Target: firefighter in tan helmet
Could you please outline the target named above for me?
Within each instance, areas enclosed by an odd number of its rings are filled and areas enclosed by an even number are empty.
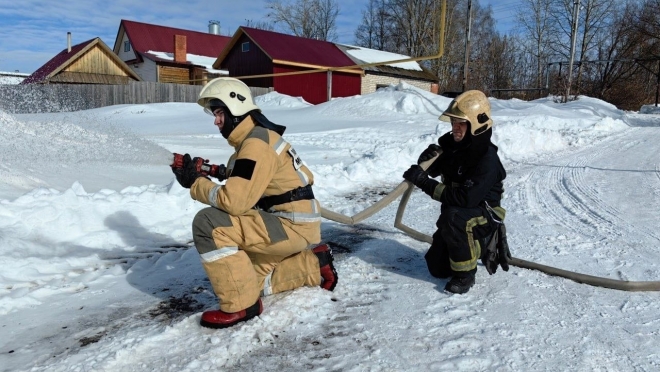
[[[208,113],[214,117],[214,123],[222,135],[235,150],[227,163],[225,177],[220,177],[224,184],[214,182],[200,174],[189,155],[184,155],[184,166],[173,170],[180,185],[189,189],[192,199],[210,205],[197,213],[192,223],[193,237],[204,268],[220,304],[219,310],[204,311],[201,318],[202,327],[225,328],[259,315],[263,310],[261,296],[294,289],[303,286],[318,286],[333,291],[338,279],[333,264],[333,257],[328,246],[320,243],[321,208],[312,191],[313,175],[290,144],[282,136],[286,127],[271,123],[254,103],[249,88],[241,81],[233,78],[223,77],[210,81],[200,92],[198,103]]]
[[[419,165],[412,165],[402,176],[441,204],[441,211],[431,245],[425,256],[429,271],[436,278],[450,278],[445,287],[446,292],[464,294],[475,284],[477,262],[480,258],[490,274],[495,273],[499,264],[506,272],[510,255],[508,250],[503,222],[505,211],[500,205],[506,173],[497,153],[498,149],[491,141],[493,123],[489,101],[483,92],[472,89],[457,96],[439,118],[451,123],[451,131],[440,137],[437,144],[431,144],[419,157],[418,164],[436,158],[425,172]],[[432,179],[441,175],[442,182]]]

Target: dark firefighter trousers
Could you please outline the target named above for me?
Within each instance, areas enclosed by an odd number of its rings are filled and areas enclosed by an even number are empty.
[[[475,275],[477,268],[477,263],[482,254],[482,247],[485,248],[497,227],[494,222],[490,220],[488,212],[485,207],[465,208],[461,207],[443,206],[439,218],[436,223],[437,229],[433,236],[432,244],[425,256],[429,271],[434,277],[443,278],[454,276],[462,276]]]

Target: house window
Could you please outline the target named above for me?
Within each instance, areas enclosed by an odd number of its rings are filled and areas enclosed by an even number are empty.
[[[132,49],[130,47],[130,43],[129,41],[125,41],[124,44],[124,52],[128,52]]]
[[[249,42],[245,42],[241,44],[242,53],[243,52],[248,52],[249,50],[249,46],[250,48]]]

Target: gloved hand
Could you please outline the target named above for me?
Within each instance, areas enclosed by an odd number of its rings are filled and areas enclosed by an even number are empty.
[[[423,191],[430,196],[432,196],[436,186],[440,183],[433,179],[429,178],[428,173],[422,169],[419,165],[412,165],[409,169],[404,172],[403,178],[412,183]]]
[[[505,272],[509,270],[509,262],[512,257],[507,242],[505,225],[501,223],[493,235],[490,242],[488,243],[482,256],[481,260],[490,275],[494,274],[497,270],[499,264]]]
[[[198,158],[191,159],[190,154],[185,154],[183,157],[183,167],[172,167],[172,170],[178,182],[182,187],[186,188],[190,188],[196,179],[203,176],[196,168],[196,162]]]
[[[225,165],[223,164],[221,164],[217,166],[217,172],[212,172],[214,173],[208,175],[215,177],[220,181],[223,181],[227,179],[226,171],[227,169]]]
[[[430,144],[427,149],[424,150],[420,155],[418,159],[417,164],[421,164],[421,163],[429,160],[438,155],[442,150],[442,149],[439,145],[435,144]]]
[[[509,263],[512,257],[509,248],[506,235],[506,229],[504,223],[501,223],[499,229],[499,235],[500,233],[499,239],[497,245],[498,258],[498,262],[504,271],[509,271]]]

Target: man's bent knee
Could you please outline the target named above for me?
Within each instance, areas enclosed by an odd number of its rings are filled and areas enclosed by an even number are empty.
[[[201,210],[197,213],[193,220],[192,227],[192,234],[195,245],[200,254],[208,253],[213,250],[217,249],[213,237],[213,230],[219,227],[231,227],[232,223],[228,213],[216,208],[209,207]]]

